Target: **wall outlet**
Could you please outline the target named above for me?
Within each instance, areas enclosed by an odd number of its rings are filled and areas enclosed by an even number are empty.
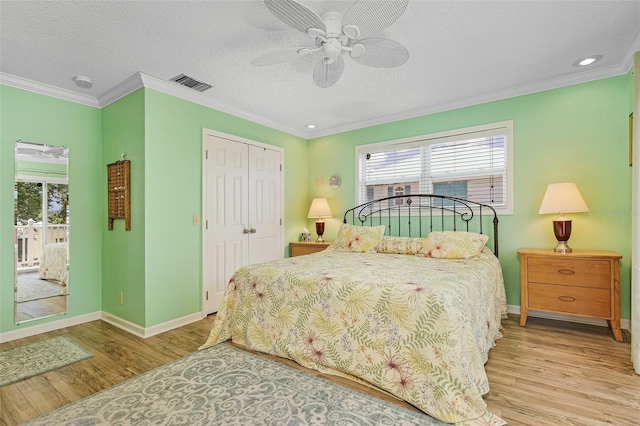
[[[123,303],[123,293],[124,292],[120,291],[118,293],[118,302],[121,306]]]

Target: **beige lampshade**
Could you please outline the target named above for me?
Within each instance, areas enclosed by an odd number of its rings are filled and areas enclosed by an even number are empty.
[[[328,202],[326,198],[314,198],[308,214],[308,218],[321,218],[332,217],[332,213],[329,206]]]
[[[565,213],[582,212],[587,212],[588,208],[575,183],[569,182],[564,183],[559,183],[549,184],[546,191],[541,205],[539,210],[539,214]]]

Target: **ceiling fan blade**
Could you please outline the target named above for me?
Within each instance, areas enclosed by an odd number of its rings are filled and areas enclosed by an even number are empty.
[[[314,12],[305,6],[293,0],[264,0],[265,5],[276,17],[289,26],[306,34],[310,28],[314,28],[322,30],[322,32],[326,32],[326,27],[322,19]]]
[[[392,24],[403,14],[407,7],[409,0],[361,0],[355,2],[346,13],[343,18],[343,25],[356,25],[360,31],[358,38],[366,38],[378,34],[387,28]]]
[[[255,66],[264,66],[277,64],[290,61],[298,57],[298,51],[303,47],[295,47],[286,49],[267,53],[259,56],[252,60],[251,64]]]
[[[365,46],[363,55],[356,57],[352,57],[353,60],[367,66],[379,68],[391,68],[399,66],[405,63],[409,59],[410,55],[407,49],[401,44],[391,40],[378,38],[373,38],[369,39],[361,40],[357,42]]]
[[[344,60],[339,56],[336,61],[330,64],[324,59],[319,62],[316,66],[313,73],[313,81],[318,87],[327,88],[336,83],[340,78],[344,69]]]

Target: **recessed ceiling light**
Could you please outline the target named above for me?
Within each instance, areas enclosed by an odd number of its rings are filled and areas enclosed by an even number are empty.
[[[592,64],[602,59],[604,57],[601,55],[592,55],[587,57],[581,58],[577,60],[572,65],[578,67],[583,66],[587,66]]]
[[[314,124],[309,124],[305,126],[309,129],[313,129],[316,128],[316,125]]]
[[[76,76],[72,78],[77,86],[84,89],[91,89],[93,84],[90,78],[85,76]]]

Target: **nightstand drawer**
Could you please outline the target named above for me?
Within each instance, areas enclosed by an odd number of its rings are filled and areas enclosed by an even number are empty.
[[[611,297],[609,289],[589,288],[560,285],[533,283],[530,282],[528,288],[528,308],[534,310],[540,310],[607,318],[611,318]]]
[[[517,250],[520,257],[520,326],[526,326],[529,310],[534,310],[547,312],[598,318],[607,320],[617,341],[624,341],[620,324],[620,254],[610,251],[578,250],[567,253],[560,253],[550,249],[525,249]]]
[[[528,282],[559,284],[608,289],[612,286],[610,282],[611,278],[610,262],[607,260],[600,260],[573,258],[565,258],[567,259],[544,257],[528,257]]]
[[[306,255],[319,252],[325,250],[332,242],[290,242],[290,257]]]

